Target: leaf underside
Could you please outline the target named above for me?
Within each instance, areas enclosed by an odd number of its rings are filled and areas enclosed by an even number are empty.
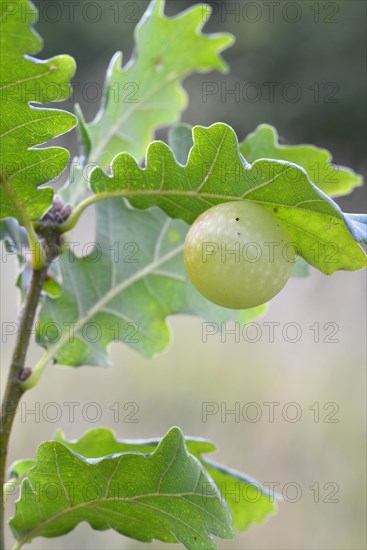
[[[101,108],[94,121],[85,125],[90,140],[88,155],[90,161],[94,161],[103,166],[107,166],[115,155],[122,151],[128,152],[139,160],[143,157],[156,129],[176,122],[188,102],[186,93],[181,84],[182,80],[192,72],[208,72],[214,70],[227,71],[227,66],[219,53],[233,44],[233,37],[226,33],[204,34],[200,31],[211,12],[211,7],[205,4],[192,7],[174,17],[165,17],[164,12],[165,1],[161,0],[153,0],[143,18],[135,29],[135,57],[121,69],[122,56],[120,52],[114,56],[108,69],[105,85],[105,96],[102,102]]]
[[[250,310],[235,312],[216,306],[201,296],[188,281],[183,264],[183,243],[188,227],[183,221],[169,219],[158,207],[143,212],[129,208],[121,197],[97,204],[97,230],[94,249],[87,256],[77,257],[69,250],[55,264],[59,270],[63,293],[57,299],[45,298],[38,325],[38,339],[48,350],[48,355],[61,364],[75,366],[86,364],[106,366],[110,363],[105,349],[111,341],[120,341],[148,357],[162,350],[169,344],[170,335],[165,318],[176,313],[198,315],[213,323],[214,329],[227,320],[233,320],[244,323],[263,312],[264,306]],[[74,323],[74,330],[69,329]]]

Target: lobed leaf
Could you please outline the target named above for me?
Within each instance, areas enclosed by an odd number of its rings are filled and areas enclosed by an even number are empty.
[[[145,542],[157,539],[164,542],[181,543],[188,549],[215,549],[212,535],[227,539],[232,537],[230,513],[213,482],[199,461],[188,453],[183,435],[178,428],[172,428],[160,442],[152,454],[145,455],[135,451],[93,459],[86,458],[72,451],[60,442],[46,442],[41,444],[37,452],[36,462],[22,482],[21,495],[16,504],[16,513],[9,524],[20,546],[38,536],[55,537],[68,533],[85,520],[96,530],[113,529],[126,536]]]
[[[62,283],[62,293],[57,299],[45,298],[38,324],[38,341],[49,350],[41,361],[43,364],[51,359],[63,365],[79,366],[85,364],[105,366],[109,364],[106,349],[109,343],[120,341],[148,357],[166,348],[169,343],[170,335],[166,322],[168,316],[180,313],[198,315],[220,327],[222,322],[233,320],[243,323],[265,311],[263,306],[251,310],[235,312],[214,305],[199,294],[188,281],[183,264],[183,243],[188,227],[181,220],[171,220],[157,208],[144,212],[127,207],[123,198],[116,197],[97,206],[97,232],[94,246],[87,255],[78,258],[69,249],[57,262]]]
[[[138,161],[143,157],[156,129],[176,122],[188,101],[180,82],[192,72],[208,72],[216,69],[226,72],[227,66],[219,53],[233,43],[233,37],[227,33],[202,34],[201,30],[211,11],[210,6],[204,4],[192,7],[174,17],[165,17],[164,12],[165,0],[152,0],[148,9],[135,30],[135,57],[122,68],[122,55],[119,51],[113,58],[107,73],[103,103],[97,116],[88,126],[90,141],[89,162],[97,162],[102,166],[107,166],[115,155],[122,151],[131,153]]]
[[[239,531],[244,531],[253,523],[260,523],[266,519],[268,515],[276,510],[275,500],[279,498],[278,495],[272,495],[257,481],[242,473],[217,463],[202,456],[204,454],[213,452],[217,449],[214,444],[209,441],[198,438],[186,437],[185,441],[188,451],[199,460],[210,475],[218,488],[223,498],[227,503],[231,511],[233,528]],[[54,439],[63,443],[75,452],[91,458],[99,457],[105,454],[135,451],[151,454],[159,443],[158,439],[138,440],[118,440],[111,430],[103,428],[97,428],[85,432],[81,438],[74,442],[68,441],[60,429]]]
[[[185,444],[189,453],[197,458],[212,478],[231,511],[233,528],[239,531],[244,531],[253,523],[259,523],[265,520],[269,514],[275,511],[278,495],[272,495],[257,481],[244,474],[216,463],[202,456],[204,454],[213,452],[217,449],[214,444],[204,439],[189,437],[185,437]],[[94,459],[116,454],[136,452],[146,454],[152,454],[160,443],[160,439],[130,440],[117,439],[113,431],[106,428],[96,428],[86,431],[79,440],[72,441],[68,440],[62,430],[58,430],[55,436],[55,441],[63,444],[75,453],[87,459]],[[10,469],[12,479],[18,479],[26,475],[28,471],[37,461],[28,460],[15,462]],[[217,490],[211,485],[207,487],[207,494]]]
[[[140,168],[131,155],[123,153],[115,157],[111,166],[111,176],[97,166],[90,174],[90,188],[97,195],[90,203],[115,196],[126,196],[134,207],[142,209],[157,205],[172,218],[180,218],[191,224],[202,212],[214,205],[222,202],[238,200],[252,200],[275,214],[285,225],[296,247],[298,255],[325,274],[331,274],[337,270],[356,270],[366,267],[366,255],[355,239],[359,240],[361,224],[351,217],[343,214],[338,205],[311,182],[303,168],[295,164],[269,159],[261,159],[250,165],[241,155],[236,135],[230,127],[221,122],[208,128],[198,126],[193,129],[194,145],[185,166],[178,164],[171,150],[165,143],[158,141],[152,143],[147,151],[145,168]]]
[[[194,144],[192,134],[192,126],[184,123],[178,123],[170,128],[168,135],[168,143],[177,161],[182,165],[186,164],[190,151]],[[294,277],[304,277],[309,275],[309,264],[304,260],[302,258],[298,257],[295,263],[292,275]]]
[[[59,110],[36,107],[33,103],[40,104],[67,99],[70,92],[69,81],[75,70],[75,63],[71,57],[64,55],[41,61],[28,55],[38,52],[41,46],[41,40],[29,27],[36,22],[37,14],[36,9],[26,0],[19,0],[15,2],[0,2],[0,26],[1,32],[0,45],[2,53],[0,62],[1,74],[1,106],[2,114],[0,124],[1,150],[0,155],[0,182],[1,218],[15,217],[23,225],[27,227],[31,220],[39,220],[51,204],[53,192],[51,187],[39,189],[40,185],[58,176],[65,167],[70,154],[62,147],[34,148],[68,131],[76,125],[76,119],[72,114]]]
[[[356,187],[362,185],[362,177],[350,169],[345,167],[336,165],[331,162],[332,156],[330,152],[312,145],[305,145],[289,146],[279,144],[278,138],[278,134],[275,128],[267,124],[260,124],[240,145],[240,151],[248,162],[252,163],[259,159],[276,159],[294,163],[302,167],[307,173],[310,180],[320,189],[330,196],[340,196],[348,194]]]

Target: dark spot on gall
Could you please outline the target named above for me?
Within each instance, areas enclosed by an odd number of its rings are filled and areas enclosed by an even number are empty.
[[[239,218],[237,216],[236,221],[239,221]]]

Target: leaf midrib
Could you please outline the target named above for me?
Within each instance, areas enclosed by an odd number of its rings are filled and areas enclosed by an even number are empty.
[[[91,162],[96,161],[106,145],[114,135],[119,137],[118,132],[122,125],[133,115],[135,111],[143,110],[146,102],[168,84],[176,80],[178,81],[183,80],[190,71],[190,69],[182,70],[176,73],[173,68],[173,72],[168,72],[164,79],[159,79],[158,83],[154,86],[148,87],[145,94],[138,103],[130,104],[128,109],[119,116],[109,130],[103,134],[103,137],[99,136],[98,144],[92,153],[89,160]],[[155,66],[153,65],[148,73],[144,83],[144,88],[148,85],[151,77],[154,74]],[[165,46],[162,50],[159,51],[158,56],[162,56],[169,47],[171,41],[166,41]],[[133,73],[137,71],[139,59],[136,59],[134,65],[131,69]],[[119,76],[127,76],[127,70],[122,68]],[[103,115],[91,124],[91,128],[99,123]],[[175,40],[177,40],[177,32],[175,35]],[[182,32],[185,30],[182,26]],[[183,60],[181,56],[181,64]]]
[[[78,319],[79,324],[78,328],[75,332],[75,334],[79,333],[85,324],[96,314],[100,312],[104,305],[111,301],[114,297],[139,280],[152,273],[158,267],[162,265],[183,251],[183,244],[176,247],[159,259],[152,262],[143,269],[117,285],[108,292],[90,308],[84,316]],[[69,336],[66,331],[63,336],[51,347],[48,349],[47,353],[43,356],[38,364],[40,368],[49,362],[55,355],[69,340]],[[79,307],[78,310],[80,312]]]
[[[98,144],[93,151],[89,159],[91,163],[96,161],[106,145],[115,135],[121,139],[122,139],[118,134],[118,132],[121,127],[137,110],[141,110],[143,105],[153,96],[166,86],[167,83],[174,80],[177,76],[176,74],[172,75],[168,74],[166,78],[159,81],[159,84],[149,90],[139,103],[129,104],[131,105],[121,116],[117,118],[115,123],[111,126],[109,130],[103,134],[103,137],[99,136]],[[96,123],[96,126],[99,122],[99,119]],[[150,75],[153,73],[153,68]],[[91,126],[93,130],[93,123]]]
[[[117,190],[98,192],[87,198],[74,210],[74,213],[65,224],[60,226],[63,231],[67,231],[73,228],[76,224],[81,214],[90,206],[101,201],[111,199],[116,197],[135,198],[141,198],[153,196],[159,196],[166,200],[170,197],[192,197],[198,200],[204,201],[208,204],[213,206],[209,200],[234,201],[240,201],[244,200],[244,196],[256,191],[257,187],[247,190],[241,195],[222,194],[218,193],[198,192],[195,190],[186,190],[182,191],[174,189],[163,190],[157,189],[142,190],[134,191],[125,188]],[[272,201],[264,201],[257,199],[248,198],[255,203],[280,207],[288,209],[296,209],[299,211],[305,211],[311,214],[315,213],[337,219],[343,219],[336,209],[333,214],[316,211],[307,207],[299,206],[304,203],[318,202],[319,199],[305,201],[301,201],[294,205],[279,203]],[[191,213],[193,212],[183,205],[175,202],[174,205],[178,210],[183,209]],[[273,183],[269,179],[268,184]]]

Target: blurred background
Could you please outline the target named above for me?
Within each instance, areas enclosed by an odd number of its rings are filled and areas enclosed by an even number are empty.
[[[69,438],[79,438],[86,429],[108,425],[122,438],[161,436],[173,425],[179,425],[186,434],[210,438],[219,447],[213,458],[274,486],[285,498],[268,522],[236,536],[235,541],[217,541],[221,549],[361,550],[366,548],[365,517],[366,410],[365,375],[366,355],[365,274],[340,272],[329,278],[314,270],[308,279],[292,279],[280,295],[273,300],[266,315],[257,321],[259,339],[251,331],[237,344],[229,334],[223,343],[217,334],[204,341],[202,320],[182,316],[169,319],[173,337],[168,351],[148,361],[121,345],[112,345],[112,366],[109,370],[85,367],[76,369],[49,367],[38,387],[24,397],[14,430],[9,460],[33,456],[38,444],[62,427]],[[191,101],[182,119],[192,124],[209,125],[220,120],[232,125],[241,139],[263,122],[272,123],[277,129],[284,144],[311,143],[331,150],[335,163],[348,166],[365,176],[366,3],[358,0],[278,2],[212,1],[214,14],[205,27],[206,32],[228,31],[236,36],[236,44],[223,54],[230,66],[230,74],[193,75],[184,82]],[[117,50],[123,50],[126,63],[133,48],[133,29],[149,3],[145,1],[74,2],[73,14],[62,0],[38,3],[40,19],[37,29],[45,42],[42,59],[65,52],[75,57],[78,67],[73,98],[62,105],[71,111],[73,101],[80,103],[87,120],[91,120],[99,108],[98,98],[89,99],[85,92],[88,82],[102,85],[109,60]],[[62,539],[36,539],[31,548],[143,549],[147,546],[110,532],[100,533],[82,525]],[[17,267],[11,257],[2,257],[2,320],[16,323],[18,295],[13,283]],[[349,197],[337,200],[346,212],[365,211],[365,188],[359,188]],[[167,0],[166,13],[173,15],[198,2]],[[10,338],[2,347],[2,377],[7,371],[14,340]],[[86,217],[76,237],[87,242],[94,236]],[[30,351],[27,362],[31,366],[42,353],[35,345]],[[216,403],[217,414],[202,417],[207,402]],[[75,152],[75,135],[64,136],[63,143]],[[76,403],[74,422],[70,420],[68,402]],[[207,83],[214,83],[216,93],[205,95]],[[269,324],[277,323],[272,342],[269,336]],[[168,548],[156,542],[150,548]]]

